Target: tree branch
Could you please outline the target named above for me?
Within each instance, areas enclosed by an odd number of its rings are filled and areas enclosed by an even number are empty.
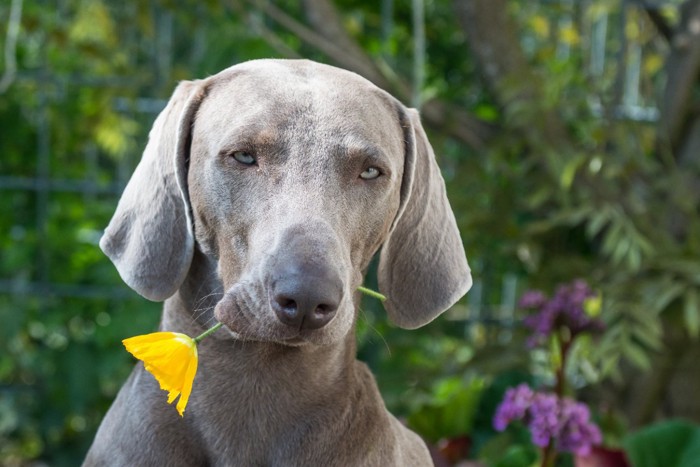
[[[669,42],[672,40],[673,32],[671,27],[661,13],[660,8],[648,4],[647,0],[638,0],[639,5],[645,12],[660,34]]]
[[[246,22],[254,33],[258,35],[280,55],[287,58],[297,59],[302,57],[294,50],[285,44],[283,40],[273,31],[265,26],[261,12],[251,12],[241,3],[235,0],[232,5],[238,15],[242,17],[246,18]]]
[[[661,109],[660,122],[661,129],[673,148],[677,149],[688,129],[689,115],[693,110],[694,101],[693,96],[694,90],[698,85],[698,78],[700,74],[700,13],[700,0],[690,0],[681,7],[681,21],[671,41],[672,48],[666,65],[667,75],[667,82],[663,97],[660,104]]]

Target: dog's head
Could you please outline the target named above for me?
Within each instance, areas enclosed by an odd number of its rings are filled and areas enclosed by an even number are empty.
[[[412,329],[427,323],[456,302],[471,286],[471,277],[457,227],[445,193],[444,183],[417,113],[362,78],[350,72],[307,61],[261,60],[237,65],[205,80],[181,83],[154,125],[144,154],[99,245],[116,266],[125,282],[144,297],[160,302],[176,293],[189,273],[196,248],[216,267],[212,279],[224,293],[216,305],[215,316],[239,338],[264,341],[325,344],[341,340],[353,326],[356,291],[373,255],[381,248],[378,274],[380,291],[389,298],[384,305],[393,323]]]

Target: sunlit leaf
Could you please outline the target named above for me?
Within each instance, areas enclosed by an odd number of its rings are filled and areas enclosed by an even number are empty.
[[[640,30],[639,26],[635,20],[628,20],[625,26],[625,33],[626,37],[630,40],[637,40],[640,36]]]
[[[559,39],[564,43],[571,46],[576,45],[580,42],[580,36],[577,30],[573,24],[569,23],[559,29]]]
[[[533,15],[530,21],[530,25],[537,36],[544,38],[548,37],[550,32],[550,27],[549,20],[545,16],[539,15]]]
[[[107,8],[100,0],[93,0],[86,2],[82,2],[77,15],[69,33],[72,40],[79,42],[86,42],[106,45],[110,46],[114,45],[117,37],[113,21]]]
[[[138,126],[134,121],[113,112],[106,112],[96,127],[95,132],[95,137],[96,141],[104,150],[113,155],[117,156],[125,153],[128,148],[130,143],[138,128]]]
[[[660,70],[664,63],[664,59],[661,55],[657,54],[650,54],[646,56],[645,55],[643,67],[645,73],[650,76],[656,74]]]

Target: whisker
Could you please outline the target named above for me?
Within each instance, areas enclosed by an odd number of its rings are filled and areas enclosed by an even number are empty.
[[[392,355],[390,346],[384,337],[379,331],[379,330],[372,325],[367,317],[366,312],[361,308],[363,307],[358,307],[358,320],[362,319],[368,327],[370,329],[378,336],[379,336],[381,340],[384,344],[388,352],[390,357]]]

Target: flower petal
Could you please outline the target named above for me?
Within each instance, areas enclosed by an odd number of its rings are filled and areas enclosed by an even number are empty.
[[[195,340],[181,333],[165,332],[158,332],[134,337],[122,341],[127,350],[138,359],[143,361],[145,369],[151,373],[157,380],[162,390],[168,391],[168,403],[172,403],[180,396],[177,406],[178,413],[182,416],[189,398],[197,368],[198,356]]]
[[[198,365],[198,357],[196,347],[194,348],[194,358],[191,358],[186,372],[182,389],[181,395],[176,407],[180,415],[183,416],[185,408],[188,402],[191,392]]]

